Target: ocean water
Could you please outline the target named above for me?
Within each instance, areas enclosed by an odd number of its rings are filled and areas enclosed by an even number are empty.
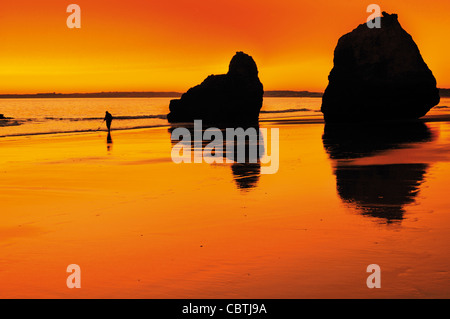
[[[4,115],[6,119],[0,121],[0,137],[55,133],[86,132],[107,129],[103,122],[104,115],[107,110],[114,115],[112,129],[127,129],[163,126],[168,124],[166,117],[169,109],[170,98],[63,98],[61,99],[0,99],[0,113]],[[265,98],[260,118],[264,119],[298,116],[320,116],[320,99],[314,98]]]
[[[58,133],[89,132],[100,130],[106,130],[106,126],[103,122],[104,115],[107,110],[115,116],[112,126],[113,130],[154,127],[168,125],[166,118],[171,98],[56,98],[54,99],[0,99],[0,112],[6,119],[0,120],[0,137]],[[321,98],[264,98],[263,106],[260,115],[260,120],[295,118],[322,118],[322,113],[320,112]],[[442,98],[440,104],[429,113],[435,114],[445,114],[449,112],[450,98]]]

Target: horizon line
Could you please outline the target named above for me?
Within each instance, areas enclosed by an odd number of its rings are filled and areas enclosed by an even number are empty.
[[[0,99],[11,98],[62,98],[67,97],[78,98],[101,97],[107,98],[122,97],[180,97],[185,93],[174,91],[101,91],[97,92],[88,92],[58,93],[54,92],[36,93],[4,93],[0,94]],[[267,90],[263,93],[269,97],[323,97],[324,92],[319,91],[297,90]],[[450,97],[450,88],[438,88],[441,94],[441,97]]]
[[[26,97],[45,98],[47,97],[52,98],[72,96],[85,97],[93,97],[97,96],[102,97],[119,97],[121,96],[126,97],[130,97],[134,96],[139,97],[178,97],[185,93],[174,91],[101,91],[97,92],[81,92],[63,93],[51,92],[29,93],[1,93],[0,98],[17,97]],[[293,95],[308,95],[321,96],[324,92],[316,91],[311,91],[303,90],[299,91],[295,90],[268,90],[263,93],[274,95],[284,94]]]

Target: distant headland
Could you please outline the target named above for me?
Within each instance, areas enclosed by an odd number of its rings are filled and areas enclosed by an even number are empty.
[[[148,92],[107,92],[85,93],[47,93],[25,94],[0,94],[0,99],[29,98],[174,98],[181,97],[182,93],[178,92],[162,92],[150,91]],[[303,97],[322,98],[323,92],[298,91],[288,90],[270,90],[264,92],[264,97]],[[450,89],[439,89],[440,97],[450,97]]]
[[[176,98],[181,97],[182,93],[170,91],[171,92],[163,92],[149,91],[147,92],[107,92],[85,93],[47,93],[25,94],[0,94],[0,99],[17,98],[135,98]],[[323,92],[296,91],[282,90],[276,91],[264,91],[264,97],[322,97]]]
[[[181,96],[181,93],[175,92],[107,92],[85,93],[54,93],[47,93],[25,94],[0,94],[0,98],[6,99],[7,98],[126,98],[141,97],[156,98],[177,97]]]

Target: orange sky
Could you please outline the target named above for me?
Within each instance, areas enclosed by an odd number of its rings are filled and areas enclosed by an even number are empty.
[[[323,0],[306,1],[298,0],[125,0],[33,0],[16,0],[0,3],[0,93],[70,92],[175,90],[183,91],[200,82],[209,74],[225,73],[230,59],[236,51],[243,51],[253,56],[260,70],[260,77],[266,90],[282,89],[323,91],[327,84],[327,77],[332,65],[333,51],[339,37],[367,20],[366,6],[374,1],[349,0],[345,1]],[[377,1],[383,11],[398,13],[400,22],[416,41],[426,62],[437,79],[439,87],[450,87],[450,64],[446,61],[450,50],[450,0],[398,0],[394,1]],[[81,29],[68,29],[66,8],[71,2],[81,6]]]

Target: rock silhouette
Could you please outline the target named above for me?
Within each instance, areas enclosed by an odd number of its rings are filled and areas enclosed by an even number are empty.
[[[229,70],[227,74],[208,76],[201,84],[189,89],[180,99],[171,100],[169,108],[170,112],[167,117],[169,123],[186,122],[192,122],[197,119],[201,119],[204,123],[217,125],[224,124],[248,124],[257,123],[263,99],[263,86],[258,77],[258,70],[255,62],[252,57],[242,52],[237,52],[232,59],[229,65]]]
[[[424,61],[417,46],[411,36],[401,27],[396,14],[388,14],[384,12],[381,18],[381,28],[370,29],[365,23],[360,25],[356,29],[340,38],[334,52],[334,66],[329,75],[329,84],[323,95],[321,110],[327,123],[336,122],[346,122],[417,119],[425,115],[431,108],[439,103],[440,99],[434,76]]]

